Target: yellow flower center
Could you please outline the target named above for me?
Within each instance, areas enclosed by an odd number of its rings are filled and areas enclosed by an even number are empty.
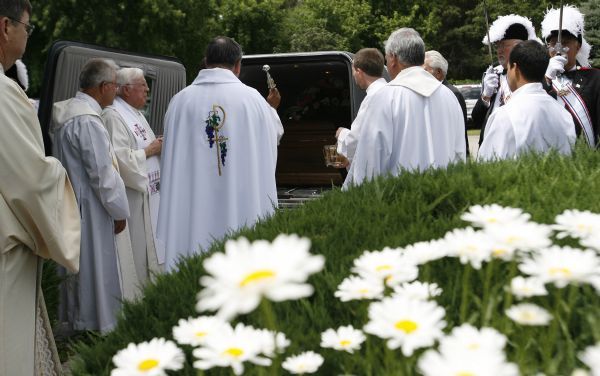
[[[513,244],[519,240],[520,238],[517,236],[516,236],[512,235],[514,236],[509,236],[506,240],[507,243],[509,244]]]
[[[475,376],[475,374],[470,372],[465,372],[461,371],[455,374],[457,375],[454,376]]]
[[[536,317],[534,313],[530,311],[523,311],[521,314],[521,320],[527,322],[529,322],[535,319],[535,317]]]
[[[360,289],[357,291],[361,294],[366,294],[370,291],[368,289],[362,288],[364,289]]]
[[[563,277],[567,277],[571,276],[571,273],[569,269],[565,267],[559,267],[555,268],[550,268],[549,272],[551,276]]]
[[[401,320],[395,323],[395,328],[399,330],[404,331],[405,333],[409,334],[413,332],[418,329],[418,324],[415,322],[411,320]]]
[[[276,277],[275,276],[275,272],[271,270],[258,270],[246,276],[240,283],[240,287],[244,287],[250,284],[263,280]]]
[[[143,371],[148,371],[154,368],[159,365],[159,361],[155,359],[146,359],[139,363],[138,368],[138,370]]]
[[[197,332],[196,331],[195,336],[201,338],[207,335],[207,332]]]
[[[351,343],[351,341],[349,340],[342,340],[341,339],[340,344],[342,347],[346,347],[350,345]]]
[[[244,352],[242,349],[238,348],[230,348],[225,351],[224,352],[224,353],[233,357],[236,358],[240,357]]]
[[[586,231],[589,232],[591,226],[581,223],[577,225],[578,230],[582,231]]]
[[[496,223],[498,221],[497,218],[493,217],[489,217],[488,219],[487,217],[487,223]]]
[[[467,346],[467,348],[470,350],[478,350],[480,348],[480,344],[478,343],[472,343]]]
[[[507,254],[509,252],[505,249],[499,248],[497,248],[492,251],[492,252],[494,256],[499,257]]]
[[[387,264],[385,265],[381,265],[377,267],[376,266],[376,271],[380,272],[381,271],[390,270],[392,269],[391,265],[387,265]]]

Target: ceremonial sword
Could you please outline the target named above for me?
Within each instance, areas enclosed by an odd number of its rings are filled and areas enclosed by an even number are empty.
[[[483,6],[484,14],[486,25],[486,32],[488,40],[488,50],[490,59],[490,63],[492,67],[494,64],[494,60],[492,50],[491,41],[489,33],[489,20],[486,3],[485,0],[483,0]]]

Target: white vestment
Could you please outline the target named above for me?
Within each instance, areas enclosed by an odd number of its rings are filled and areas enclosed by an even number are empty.
[[[45,156],[40,125],[35,112],[26,95],[14,81],[6,77],[0,64],[0,126],[2,133],[0,140],[0,375],[51,375],[60,374],[60,360],[54,362],[50,353],[54,343],[50,326],[44,324],[45,309],[40,287],[41,275],[40,260],[49,258],[74,272],[79,269],[79,250],[80,222],[75,195],[64,168],[55,158]],[[44,357],[48,352],[49,358]]]
[[[443,167],[454,161],[465,161],[466,154],[463,113],[456,97],[449,89],[422,68],[414,66],[403,70],[390,82],[374,94],[364,115],[369,126],[362,127],[354,159],[351,165],[343,188],[347,189],[352,185],[357,185],[376,176],[386,174],[398,175],[403,170],[423,170],[433,167]]]
[[[369,119],[365,118],[364,114],[367,107],[374,94],[388,82],[383,78],[379,78],[369,85],[366,90],[366,95],[361,104],[358,112],[351,126],[350,130],[343,128],[337,138],[337,152],[347,158],[351,163],[356,150],[356,146],[358,142],[358,136],[364,123],[369,123]]]
[[[120,301],[123,296],[121,276],[119,272],[118,259],[114,229],[114,221],[126,219],[129,215],[129,211],[125,187],[117,169],[117,163],[109,139],[109,135],[102,122],[100,115],[101,109],[99,104],[87,94],[78,92],[74,98],[54,104],[53,110],[54,132],[54,153],[63,164],[73,184],[79,206],[81,218],[81,253],[79,274],[68,277],[62,287],[59,318],[76,330],[99,330],[105,332],[111,330],[116,323],[116,314],[120,307]],[[131,250],[119,249],[132,259]],[[129,233],[126,229],[122,233]]]
[[[510,102],[494,111],[487,122],[485,137],[478,153],[478,158],[484,160],[511,158],[528,151],[535,151],[542,152],[553,148],[564,154],[569,154],[576,138],[572,117],[566,109],[544,91],[541,83],[532,83],[524,85],[512,93],[512,98]]]
[[[128,224],[133,252],[138,285],[143,285],[153,273],[160,272],[158,263],[164,263],[164,249],[160,252],[155,245],[155,230],[157,221],[159,202],[160,160],[156,155],[146,159],[145,148],[157,138],[141,112],[131,106],[120,97],[116,97],[113,105],[106,107],[102,113],[104,124],[108,130],[119,166],[119,172],[125,184],[130,213]]]
[[[283,133],[283,127],[276,112],[256,90],[245,85],[229,70],[218,68],[201,70],[194,82],[179,93],[172,99],[165,117],[165,128],[161,162],[161,197],[158,227],[158,240],[164,243],[166,251],[166,270],[172,270],[180,256],[196,254],[209,248],[213,241],[221,238],[227,233],[253,224],[258,220],[272,214],[277,206],[277,195],[275,179],[278,140]]]

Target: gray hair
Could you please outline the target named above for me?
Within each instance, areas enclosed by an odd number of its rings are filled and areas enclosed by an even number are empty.
[[[112,82],[117,70],[119,69],[118,65],[112,60],[97,58],[89,59],[82,69],[79,78],[80,89],[88,89],[100,86],[104,82]]]
[[[138,68],[134,68],[126,67],[127,68],[122,68],[117,71],[117,85],[124,85],[132,83],[136,79],[145,79],[144,73],[142,69]]]
[[[440,69],[445,77],[448,71],[448,61],[437,51],[433,50],[425,51],[425,60],[428,60],[428,66],[434,69]]]
[[[410,66],[420,66],[424,64],[425,47],[424,43],[418,32],[411,28],[402,28],[392,32],[385,44],[385,53],[396,57],[400,63]]]

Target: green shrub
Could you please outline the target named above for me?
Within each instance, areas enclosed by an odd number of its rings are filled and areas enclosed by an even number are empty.
[[[567,208],[600,212],[600,154],[580,146],[571,159],[552,154],[540,156],[528,155],[518,160],[481,164],[471,163],[452,166],[446,170],[427,171],[423,174],[407,173],[395,178],[380,178],[347,192],[336,189],[296,210],[282,210],[253,228],[240,231],[235,237],[242,235],[251,240],[262,239],[273,240],[279,233],[294,233],[312,239],[311,253],[326,256],[325,269],[309,279],[315,288],[315,294],[307,299],[271,304],[275,313],[277,330],[284,332],[292,342],[285,355],[313,349],[323,355],[326,361],[317,374],[332,375],[347,373],[359,375],[414,375],[416,360],[423,350],[407,360],[399,351],[387,350],[383,340],[370,335],[360,351],[354,355],[320,348],[320,333],[328,328],[351,324],[360,329],[366,323],[368,302],[362,301],[341,302],[333,296],[338,284],[349,275],[353,260],[364,251],[403,246],[419,241],[441,238],[448,230],[468,226],[459,217],[471,205],[497,203],[504,206],[520,207],[532,215],[532,220],[541,223],[553,223],[555,216]],[[523,328],[513,323],[503,314],[513,298],[503,290],[515,273],[515,263],[492,262],[464,276],[466,268],[453,258],[446,258],[429,264],[420,271],[419,280],[437,282],[445,291],[436,301],[446,309],[447,331],[465,321],[477,326],[492,326],[506,334],[510,340],[506,350],[509,360],[518,363],[522,374],[533,374],[539,371],[565,375],[581,365],[576,353],[600,340],[600,298],[590,286],[571,286],[561,290],[550,287],[550,295],[533,301],[562,313],[560,324],[537,328]],[[203,255],[184,261],[177,273],[158,276],[155,283],[147,287],[141,302],[125,303],[117,330],[91,344],[80,344],[75,348],[79,356],[73,363],[73,375],[107,375],[112,367],[111,356],[131,342],[138,343],[156,337],[172,338],[171,330],[179,319],[199,315],[194,309],[199,278],[203,273]],[[259,327],[268,327],[258,310],[236,320]],[[247,364],[246,374],[285,374],[282,369],[270,371]],[[183,347],[186,352],[187,364],[181,374],[195,375],[190,348]],[[213,369],[206,374],[231,374],[231,369]],[[463,302],[461,295],[465,280],[468,286],[467,299]],[[223,250],[224,242],[218,242],[209,253]],[[485,286],[490,286],[490,295],[484,296]],[[461,302],[465,309],[461,316]]]

